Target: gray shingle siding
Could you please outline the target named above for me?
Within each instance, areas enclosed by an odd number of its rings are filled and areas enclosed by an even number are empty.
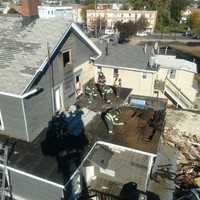
[[[52,108],[53,102],[52,104],[51,87],[50,70],[47,70],[43,75],[39,81],[35,86],[36,87],[40,87],[44,90],[43,91],[37,94],[32,96],[29,98],[24,99],[24,104],[27,122],[27,125],[29,136],[30,141],[32,141],[46,126],[52,115]]]
[[[0,95],[0,108],[3,120],[5,130],[4,131],[0,131],[12,137],[18,138],[19,139],[26,140],[27,138],[27,137],[24,118],[22,105],[22,101],[21,99],[10,96]]]
[[[88,61],[91,56],[94,56],[94,52],[82,41],[73,32],[67,40],[52,62],[51,67],[53,66],[54,87],[58,85],[63,83],[63,97],[64,105],[67,106],[72,105],[76,100],[75,87],[74,89],[75,83],[75,75],[72,70],[84,62]],[[52,116],[52,109],[53,105],[51,88],[52,84],[51,80],[52,78],[52,72],[51,68],[47,68],[35,82],[30,90],[34,88],[39,87],[43,89],[43,91],[39,93],[28,98],[24,99],[24,103],[27,122],[28,131],[30,140],[31,141],[37,137],[37,136],[47,125]],[[63,68],[63,62],[62,53],[59,53],[69,49],[71,49],[72,53],[72,64],[70,64]]]
[[[16,198],[17,199],[21,197],[21,198],[29,200],[61,200],[61,199],[63,195],[63,189],[61,188],[45,182],[35,179],[31,177],[20,174],[14,171],[9,170],[10,179],[12,188],[12,193],[15,199]]]

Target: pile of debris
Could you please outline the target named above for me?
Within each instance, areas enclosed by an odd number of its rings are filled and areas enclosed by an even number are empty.
[[[176,179],[175,181],[177,185],[181,188],[185,188],[187,189],[200,187],[200,137],[199,137],[195,135],[187,135],[184,133],[172,128],[169,128],[165,130],[164,135],[165,142],[171,146],[175,147],[178,149],[179,155],[178,153]]]

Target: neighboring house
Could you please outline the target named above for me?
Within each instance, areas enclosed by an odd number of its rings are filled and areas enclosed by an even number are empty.
[[[132,21],[134,22],[140,19],[141,16],[144,16],[147,20],[149,25],[146,30],[146,32],[151,33],[153,33],[155,28],[157,16],[157,11],[136,10],[115,10],[108,9],[104,10],[87,10],[87,26],[88,30],[91,30],[95,21],[99,17],[106,20],[107,24],[107,28],[113,28],[116,22],[118,21],[125,22]]]
[[[64,18],[54,18],[46,20],[42,19],[38,19],[26,26],[22,25],[21,18],[11,17],[0,17],[0,28],[2,33],[0,37],[1,44],[0,55],[0,128],[3,134],[29,142],[33,141],[45,127],[56,111],[60,110],[75,103],[77,97],[82,93],[84,86],[89,80],[93,78],[93,67],[90,63],[90,58],[99,56],[101,53],[91,40],[74,24],[67,24]]]
[[[193,107],[193,103],[195,100],[198,93],[198,83],[195,79],[195,75],[197,72],[197,67],[196,63],[181,59],[176,58],[176,56],[158,55],[154,55],[156,56],[151,57],[150,64],[151,65],[159,69],[156,75],[156,80],[158,83],[161,82],[165,83],[165,85],[164,92],[177,102],[181,107],[186,108],[191,108]]]
[[[117,3],[110,4],[102,3],[98,3],[97,5],[97,9],[100,10],[112,9],[113,10],[120,10],[121,7],[122,9],[123,4]]]
[[[189,16],[194,12],[199,12],[200,10],[200,9],[193,7],[187,7],[186,9],[181,12],[181,18],[180,23],[186,23],[188,19]]]
[[[0,13],[7,14],[10,8],[10,3],[8,2],[1,2],[0,9]]]
[[[46,18],[46,19],[54,17],[65,17],[68,22],[73,20],[73,11],[72,7],[64,6],[55,6],[41,5],[43,6],[38,6],[38,13],[40,18]]]
[[[109,44],[107,53],[105,50],[106,44],[102,43],[97,43],[97,46],[104,52],[101,57],[95,60],[95,81],[97,81],[98,76],[98,72],[102,71],[106,78],[106,84],[113,85],[114,81],[114,78],[117,74],[122,80],[122,87],[132,89],[132,94],[148,96],[152,96],[159,95],[162,97],[167,93],[168,98],[170,95],[170,100],[175,101],[177,105],[183,108],[193,108],[193,103],[195,100],[198,90],[197,82],[194,77],[197,72],[197,66],[195,63],[182,59],[177,59],[176,56],[160,55],[155,55],[153,48],[149,46],[136,45],[128,44]],[[173,94],[169,92],[169,86],[173,93]]]
[[[38,13],[40,18],[44,18],[61,17],[65,17],[68,22],[71,21],[75,22],[80,24],[84,22],[83,21],[81,14],[81,5],[79,4],[67,4],[63,6],[53,5],[44,5],[38,6]]]
[[[180,23],[186,23],[188,18],[192,13],[192,8],[191,7],[187,7],[186,9],[181,11],[181,16]]]

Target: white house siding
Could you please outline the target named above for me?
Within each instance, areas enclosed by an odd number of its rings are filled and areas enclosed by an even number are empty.
[[[82,70],[80,78],[81,84],[84,85],[90,80],[94,78],[94,69],[92,64],[88,61],[87,61],[78,67],[82,68]]]
[[[147,72],[143,71],[128,69],[119,69],[119,75],[122,80],[122,87],[132,89],[132,93],[136,95],[153,96],[155,75],[155,72],[145,71]],[[106,78],[106,84],[109,85],[113,85],[114,81],[113,74],[115,69],[107,67],[102,67],[102,71],[104,74]],[[95,78],[96,83],[97,82],[98,74],[98,70],[96,66]],[[143,78],[143,75],[146,75],[146,79]]]
[[[198,91],[198,87],[197,82],[194,78],[195,74],[191,72],[182,70],[176,70],[175,78],[170,78],[170,70],[166,68],[162,68],[162,66],[158,71],[157,76],[156,74],[156,79],[164,81],[166,77],[174,83],[192,102],[195,100]]]

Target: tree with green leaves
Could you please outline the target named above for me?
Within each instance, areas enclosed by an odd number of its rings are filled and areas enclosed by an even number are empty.
[[[192,0],[129,0],[129,3],[133,9],[144,10],[144,9],[149,10],[157,10],[158,12],[156,27],[156,29],[162,32],[166,32],[172,30],[171,27],[172,22],[175,21],[179,23],[180,21],[181,15],[181,11],[187,7],[189,5],[190,5]]]
[[[114,28],[118,30],[120,34],[120,38],[118,39],[121,41],[125,41],[123,40],[128,39],[132,36],[137,34],[137,32],[140,32],[145,31],[149,24],[148,23],[147,19],[143,16],[141,16],[140,19],[139,19],[135,22],[131,21],[127,22],[123,22],[125,23],[119,21],[116,23]]]
[[[185,9],[187,6],[191,4],[191,0],[171,0],[170,8],[171,18],[177,22],[180,22],[181,16],[181,11]]]
[[[137,32],[141,32],[145,31],[148,26],[149,26],[148,20],[143,16],[141,16],[135,24]]]
[[[94,31],[95,29],[97,33],[101,33],[99,32],[104,31],[107,25],[107,22],[105,18],[103,17],[99,17],[101,16],[97,17],[98,18],[94,21],[93,22],[91,25],[91,27]]]

